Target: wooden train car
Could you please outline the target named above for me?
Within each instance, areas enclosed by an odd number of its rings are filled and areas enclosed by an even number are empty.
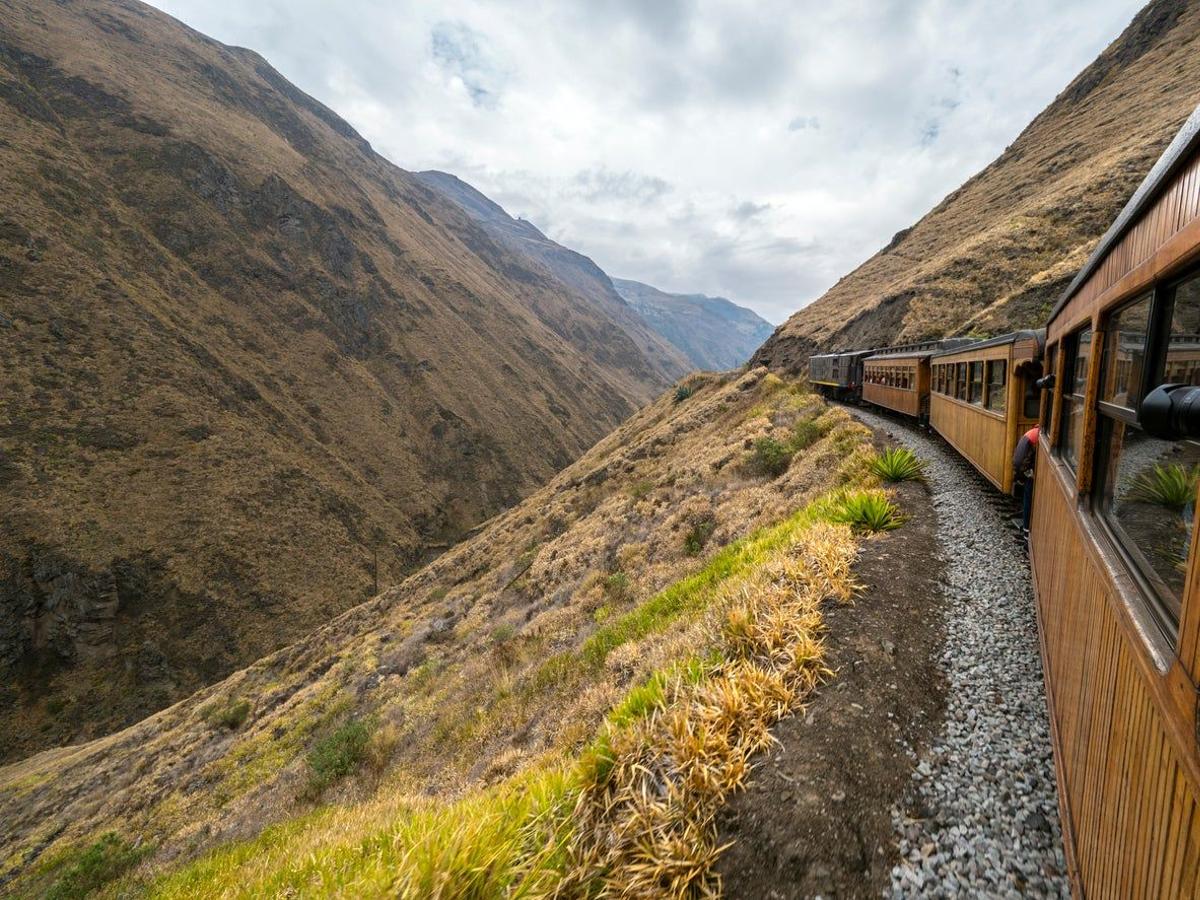
[[[826,396],[841,400],[854,399],[860,396],[863,377],[863,360],[877,352],[874,350],[861,350],[838,353],[810,356],[809,371],[810,382],[816,390]]]
[[[1031,554],[1065,837],[1071,874],[1078,897],[1199,897],[1200,877],[1200,553],[1195,525],[1200,427],[1174,399],[1200,396],[1187,388],[1200,380],[1200,107],[1150,173],[1053,310],[1047,329],[1046,361],[1056,380],[1043,405],[1044,436],[1038,454],[1031,538]]]
[[[863,376],[862,399],[871,404],[924,421],[928,418],[930,387],[929,359],[935,352],[969,343],[965,338],[900,345],[883,349],[863,360]]]
[[[1039,420],[1041,395],[1035,384],[1042,374],[1043,332],[1022,331],[933,354],[931,360],[930,426],[935,430],[999,489],[1007,494],[1013,491],[1012,458],[1019,438]]]

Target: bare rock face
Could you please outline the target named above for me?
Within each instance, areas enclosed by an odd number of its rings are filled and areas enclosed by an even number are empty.
[[[50,655],[66,663],[100,663],[115,656],[114,624],[119,604],[114,576],[111,571],[91,573],[75,569],[52,553],[19,561],[7,554],[0,554],[0,650],[0,668],[10,669],[29,655]]]
[[[779,327],[754,356],[751,364],[800,373],[812,352],[861,348],[968,333],[987,335],[1043,325],[1049,309],[1196,104],[1194,86],[1200,78],[1200,56],[1193,51],[1200,28],[1200,7],[1182,0],[1153,0],[1140,11],[1128,28],[1049,105],[995,161],[948,196],[916,224],[897,233],[888,245]]]

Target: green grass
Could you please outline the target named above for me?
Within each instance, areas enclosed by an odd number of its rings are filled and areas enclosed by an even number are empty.
[[[715,529],[716,523],[711,520],[705,520],[692,526],[684,540],[684,552],[690,556],[698,556],[704,548]]]
[[[681,385],[676,388],[674,395],[674,403],[678,404],[686,400],[691,397],[693,393],[693,389],[686,385]]]
[[[376,723],[366,720],[351,719],[318,741],[308,753],[309,777],[305,793],[311,797],[319,796],[326,788],[357,769],[365,754],[368,743]]]
[[[871,472],[886,482],[895,483],[911,480],[924,480],[924,463],[908,448],[889,447],[871,461],[869,468]]]
[[[1128,495],[1130,499],[1159,505],[1174,511],[1181,511],[1194,501],[1200,476],[1200,465],[1189,470],[1178,464],[1168,464],[1155,466],[1139,474],[1134,480]]]
[[[251,706],[248,700],[239,700],[215,701],[206,705],[199,710],[200,717],[208,724],[216,728],[225,728],[233,731],[241,727],[248,718]]]
[[[60,870],[50,886],[42,896],[47,900],[73,900],[86,897],[119,878],[140,861],[149,851],[149,846],[136,847],[114,832],[108,832],[86,848],[62,859],[59,864]]]
[[[859,491],[849,493],[845,496],[840,508],[834,515],[833,520],[849,525],[857,531],[864,532],[877,532],[895,529],[904,522],[898,508],[882,491]]]
[[[789,467],[795,451],[791,448],[790,443],[786,443],[771,437],[761,437],[754,442],[750,463],[752,469],[762,475],[773,478],[783,474]]]

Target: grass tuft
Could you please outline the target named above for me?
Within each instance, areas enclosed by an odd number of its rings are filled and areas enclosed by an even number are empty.
[[[48,900],[73,900],[86,897],[119,878],[141,860],[150,851],[148,846],[136,847],[114,832],[107,832],[73,858],[64,861],[62,870],[43,896]]]
[[[375,729],[375,723],[368,720],[351,719],[318,741],[309,752],[307,760],[310,771],[305,793],[310,798],[318,797],[326,788],[355,770],[366,755],[369,742]]]
[[[909,448],[889,447],[871,461],[869,470],[885,482],[895,483],[912,480],[924,480],[924,463]]]
[[[1128,495],[1130,499],[1159,505],[1174,511],[1181,511],[1194,502],[1200,477],[1200,466],[1188,469],[1178,464],[1156,465],[1140,473],[1134,480]]]
[[[215,701],[202,707],[199,711],[199,715],[206,723],[215,728],[225,728],[229,730],[235,730],[241,727],[248,718],[251,706],[248,700],[228,700],[224,702]]]

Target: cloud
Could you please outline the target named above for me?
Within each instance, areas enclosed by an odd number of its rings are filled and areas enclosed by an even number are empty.
[[[460,22],[440,22],[432,28],[430,35],[430,48],[433,59],[444,69],[448,76],[462,85],[475,106],[493,108],[497,103],[500,74],[488,58],[483,48],[483,43],[477,32]]]
[[[667,290],[725,295],[776,321],[811,301],[1002,151],[1040,110],[1119,33],[1141,6],[1141,0],[872,0],[760,0],[752,8],[737,0],[564,0],[550,4],[536,0],[339,0],[151,0],[219,41],[255,48],[293,82],[347,118],[379,151],[407,170],[434,168],[454,172],[555,239],[590,256],[611,274],[645,281]]]

